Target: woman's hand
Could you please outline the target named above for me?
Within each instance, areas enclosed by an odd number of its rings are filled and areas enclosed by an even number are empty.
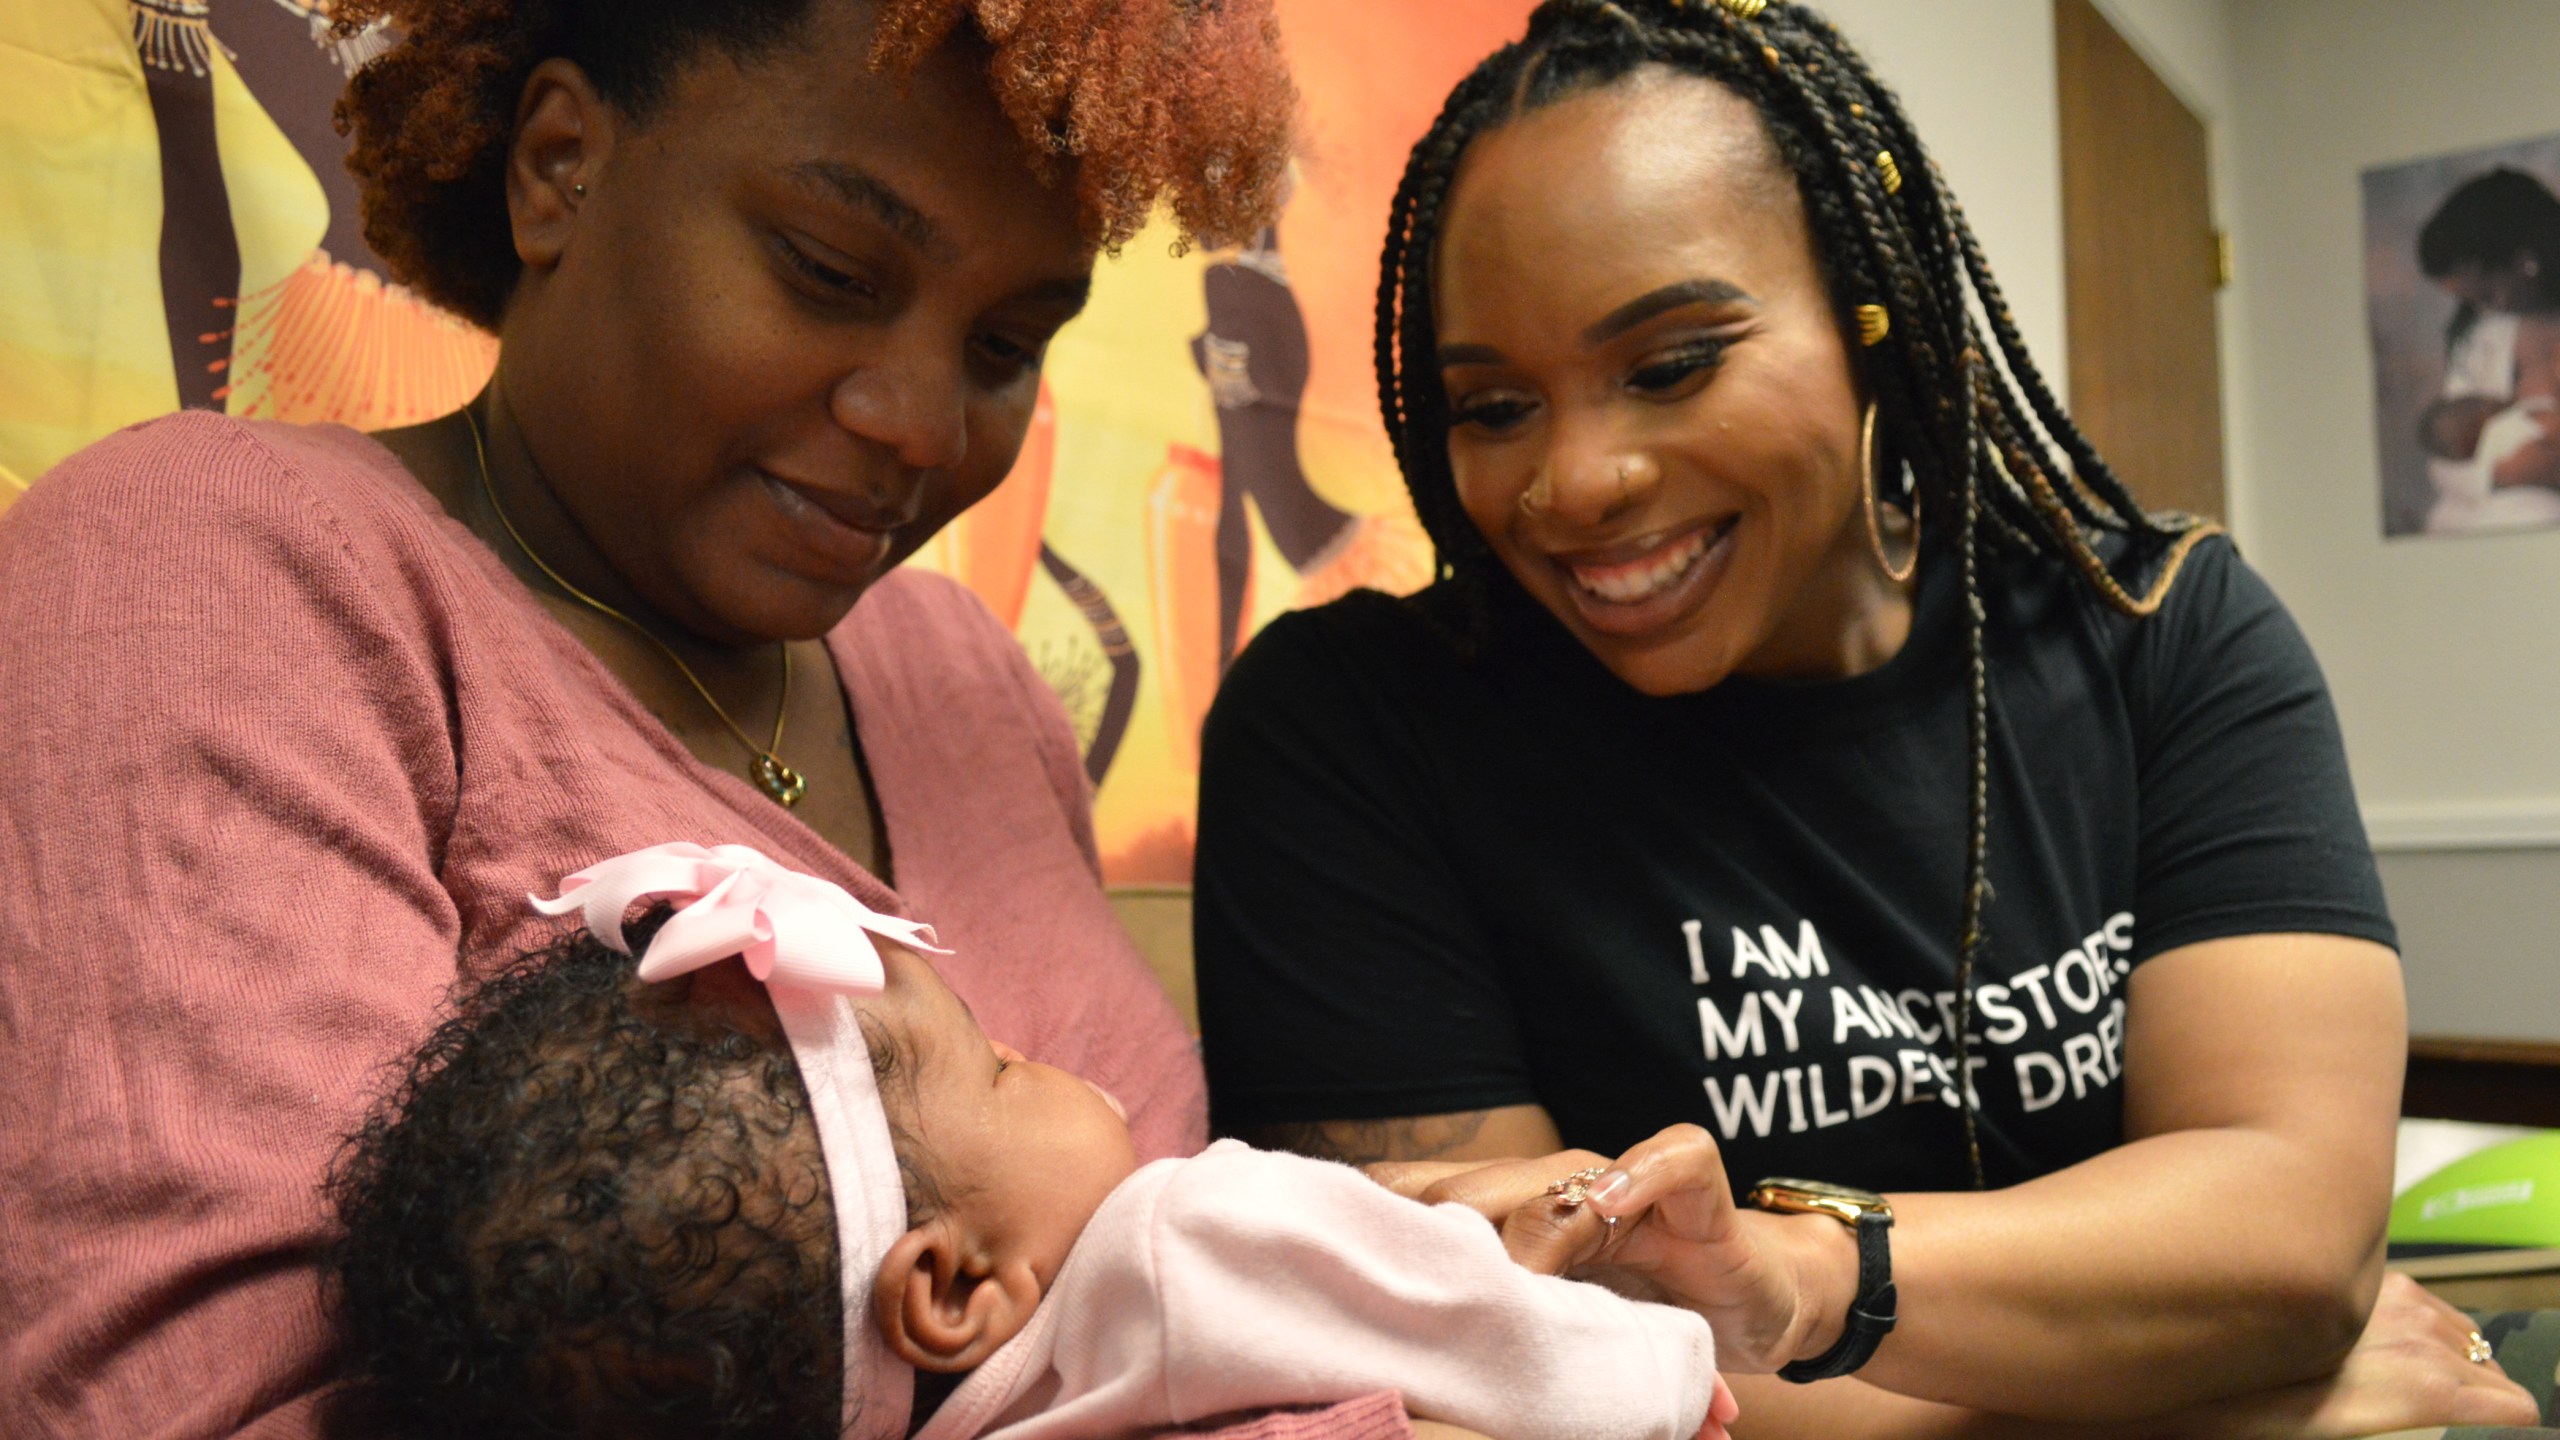
[[[2387,1274],[2372,1318],[2336,1376],[2209,1406],[2162,1425],[2162,1433],[2210,1436],[2215,1440],[2344,1440],[2405,1430],[2444,1426],[2532,1426],[2539,1422],[2534,1399],[2494,1363],[2468,1360],[2466,1351],[2475,1330],[2470,1319],[2402,1274]]]
[[[1587,1151],[1567,1151],[1544,1158],[1473,1165],[1424,1162],[1376,1164],[1367,1171],[1378,1183],[1426,1203],[1462,1203],[1499,1226],[1508,1253],[1525,1267],[1547,1274],[1574,1272],[1625,1293],[1685,1306],[1706,1317],[1716,1336],[1720,1368],[1737,1373],[1768,1372],[1804,1355],[1818,1354],[1836,1340],[1857,1280],[1854,1236],[1828,1216],[1776,1216],[1737,1207],[1714,1140],[1700,1127],[1679,1124],[1636,1146],[1613,1163]],[[1550,1190],[1567,1175],[1601,1168],[1584,1205],[1565,1205]]]
[[[1839,1337],[1857,1286],[1858,1256],[1853,1232],[1827,1215],[1783,1216],[1737,1206],[1716,1142],[1700,1126],[1673,1125],[1629,1150],[1594,1184],[1589,1209],[1603,1221],[1617,1216],[1622,1233],[1584,1261],[1599,1270],[1640,1283],[1617,1288],[1641,1290],[1702,1314],[1716,1334],[1720,1367],[1739,1373],[1764,1373],[1828,1349]]]
[[[1387,1161],[1363,1167],[1368,1178],[1400,1195],[1429,1204],[1459,1204],[1476,1211],[1501,1230],[1507,1251],[1521,1264],[1540,1273],[1558,1274],[1598,1251],[1608,1237],[1605,1223],[1582,1207],[1556,1206],[1550,1193],[1556,1184],[1575,1172],[1608,1165],[1606,1158],[1589,1151],[1569,1150],[1539,1158],[1490,1161]]]

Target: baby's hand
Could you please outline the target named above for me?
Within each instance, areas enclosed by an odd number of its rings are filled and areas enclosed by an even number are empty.
[[[1694,1440],[1732,1440],[1727,1426],[1739,1413],[1739,1405],[1720,1375],[1716,1381],[1708,1415]]]

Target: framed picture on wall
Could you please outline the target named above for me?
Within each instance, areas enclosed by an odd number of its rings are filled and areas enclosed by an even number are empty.
[[[2366,170],[2363,181],[2368,307],[2376,377],[2382,525],[2387,538],[2560,528],[2560,133],[2535,139]]]

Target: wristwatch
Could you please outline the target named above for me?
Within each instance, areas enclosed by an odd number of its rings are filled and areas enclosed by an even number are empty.
[[[1823,1354],[1789,1363],[1777,1372],[1786,1381],[1804,1383],[1851,1374],[1866,1363],[1897,1321],[1897,1295],[1892,1279],[1888,1236],[1893,1217],[1890,1203],[1874,1192],[1822,1182],[1787,1178],[1769,1178],[1759,1181],[1746,1198],[1748,1204],[1776,1213],[1827,1215],[1851,1227],[1856,1236],[1859,1261],[1856,1292],[1838,1341]]]

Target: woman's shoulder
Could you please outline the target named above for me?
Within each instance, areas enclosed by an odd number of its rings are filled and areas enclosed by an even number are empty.
[[[1993,627],[2026,635],[2053,634],[2058,622],[2076,622],[2114,661],[2123,662],[2182,648],[2277,602],[2263,580],[2247,565],[2228,535],[2217,528],[2188,545],[2136,547],[2120,533],[2104,532],[2095,537],[2092,547],[2114,584],[2128,596],[2140,597],[2158,585],[2161,589],[2159,606],[2146,616],[2127,613],[2066,562],[2043,555],[2005,557],[2006,581],[1985,597]]]
[[[238,487],[248,492],[297,481],[325,488],[358,485],[379,487],[386,478],[406,476],[388,450],[359,432],[333,424],[311,425],[237,417],[204,410],[182,410],[124,427],[60,460],[30,493],[88,493],[166,485]]]
[[[2217,656],[2231,645],[2270,640],[2296,646],[2303,642],[2275,589],[2248,563],[2229,534],[2216,529],[2184,548],[2173,545],[2134,574],[2128,587],[2139,595],[2142,586],[2164,584],[2158,608],[2146,617],[2119,617],[2129,665],[2180,667]]]
[[[1357,589],[1322,605],[1284,613],[1264,626],[1238,656],[1218,693],[1222,704],[1232,691],[1251,696],[1354,683],[1364,690],[1420,694],[1439,690],[1450,675],[1464,670],[1463,634],[1444,613],[1455,614],[1442,587],[1399,598],[1375,590]]]
[[[40,479],[10,511],[0,535],[15,546],[73,547],[96,552],[83,560],[121,570],[185,559],[197,566],[256,562],[317,545],[344,547],[367,535],[412,547],[433,543],[440,511],[381,445],[349,428],[247,420],[200,411],[182,411],[115,432],[65,459]]]
[[[1992,626],[2009,631],[2012,659],[2057,681],[2066,669],[2100,677],[2098,690],[2116,696],[2144,753],[2174,740],[2205,716],[2235,704],[2268,708],[2326,699],[2326,686],[2310,644],[2271,585],[2249,564],[2229,536],[2217,530],[2185,546],[2131,556],[2119,537],[2106,537],[2098,547],[2120,586],[2136,597],[2165,581],[2156,610],[2146,615],[2127,614],[2057,563],[2044,563],[2041,577],[2010,588],[2005,604],[1996,602]]]
[[[1376,773],[1414,768],[1438,748],[1455,743],[1493,709],[1480,675],[1461,649],[1462,639],[1431,617],[1431,599],[1359,590],[1320,606],[1279,615],[1254,636],[1221,681],[1202,728],[1203,768],[1229,775],[1279,754],[1337,769]]]
[[[106,635],[156,634],[160,664],[245,642],[301,656],[293,675],[324,683],[312,665],[401,652],[423,683],[452,630],[494,612],[489,571],[497,562],[437,507],[387,450],[358,432],[183,413],[121,431],[64,460],[0,517],[0,616],[40,617],[42,623],[0,626],[0,641],[20,663]]]

